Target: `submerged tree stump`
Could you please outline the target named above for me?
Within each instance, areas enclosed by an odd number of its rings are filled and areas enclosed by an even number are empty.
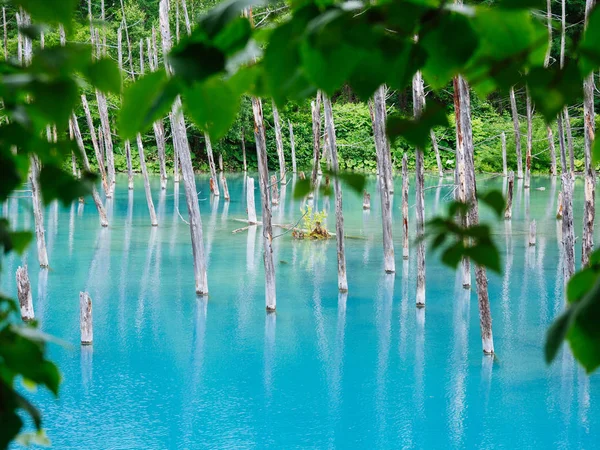
[[[17,292],[22,320],[26,322],[34,319],[35,318],[32,300],[32,296],[30,280],[28,275],[27,264],[22,267],[19,266],[16,272]]]
[[[306,175],[305,175],[304,171],[300,171],[299,175],[299,179],[301,180],[305,180],[306,179]]]
[[[271,198],[272,205],[278,205],[279,203],[279,199],[278,182],[277,177],[276,175],[272,175],[270,180]]]
[[[247,177],[246,182],[247,183],[246,190],[247,209],[248,219],[248,224],[258,224],[256,213],[255,203],[254,184],[254,179],[250,177]]]
[[[536,244],[536,222],[537,221],[533,220],[530,225],[529,238],[529,246],[535,246]]]
[[[556,217],[558,220],[562,220],[563,218],[563,195],[562,191],[558,193],[557,204],[557,210]]]
[[[363,194],[363,210],[369,210],[371,207],[371,197],[369,193],[365,190]]]
[[[80,321],[81,343],[83,345],[91,345],[93,341],[93,331],[92,308],[92,300],[90,296],[87,292],[80,292]]]
[[[507,201],[506,205],[505,210],[504,216],[506,220],[510,220],[512,217],[512,204],[513,200],[514,182],[514,173],[512,170],[508,175]]]
[[[227,201],[230,201],[230,196],[229,192],[226,178],[224,174],[222,172],[221,175],[221,179],[223,190],[224,199]]]

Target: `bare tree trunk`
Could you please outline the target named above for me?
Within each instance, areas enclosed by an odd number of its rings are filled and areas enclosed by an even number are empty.
[[[272,175],[270,180],[271,198],[271,204],[275,206],[279,204],[278,180],[276,175]]]
[[[245,129],[242,125],[241,134],[242,147],[243,161],[243,171],[247,173],[247,163],[246,154],[245,135]]]
[[[211,141],[209,135],[206,133],[204,133],[206,148],[211,176],[213,183],[211,186],[213,190],[212,193],[216,196],[220,196],[218,185],[218,181],[214,159]]]
[[[128,49],[128,57],[130,66],[131,74],[132,79],[135,80],[135,75],[132,51],[131,41],[129,36],[124,5],[123,0],[120,0],[121,8],[122,13],[123,27],[125,31],[126,38]]]
[[[171,119],[171,127],[179,158],[181,165],[186,195],[189,217],[194,264],[196,293],[200,295],[208,295],[208,288],[206,264],[204,250],[202,224],[194,173],[191,156],[182,109],[181,100],[178,96],[172,106]],[[168,0],[160,0],[159,9],[159,15],[163,49],[163,54],[167,55],[171,48],[171,39],[168,15]],[[165,59],[166,70],[170,74],[170,67]]]
[[[85,171],[91,172],[89,161],[85,149],[79,126],[75,115],[73,112],[70,122],[73,129],[75,140],[80,151]],[[95,186],[92,186],[92,196],[98,212],[101,226],[106,228],[108,225],[108,221],[105,209],[99,194]]]
[[[470,204],[469,215],[469,226],[478,226],[479,220],[474,162],[474,149],[472,137],[470,94],[468,84],[462,77],[458,77],[460,90],[459,90],[461,109],[461,120],[460,125],[463,131],[465,154],[467,199]],[[475,271],[481,330],[483,352],[486,354],[494,354],[494,347],[492,329],[492,320],[489,299],[487,274],[484,266],[476,264]]]
[[[503,177],[507,177],[508,173],[507,168],[507,161],[506,140],[506,136],[505,132],[502,132],[501,135],[502,158],[503,168]]]
[[[526,97],[527,119],[527,137],[526,160],[526,168],[524,186],[525,189],[529,189],[530,187],[532,155],[533,131],[533,109],[528,89],[527,88]]]
[[[437,140],[435,134],[433,130],[430,130],[430,135],[432,143],[432,144],[435,154],[439,177],[443,177],[444,175],[443,168],[439,151]]]
[[[153,226],[158,226],[158,222],[153,201],[151,189],[146,164],[143,145],[141,136],[138,132],[137,139],[137,144],[140,162],[140,166],[144,181],[145,192],[147,201],[147,204],[150,216],[151,224]]]
[[[508,176],[508,180],[507,201],[504,216],[506,220],[510,220],[512,217],[512,204],[513,200],[514,182],[514,171],[510,171]]]
[[[534,220],[530,223],[529,240],[529,246],[535,246],[536,244],[536,221]]]
[[[334,182],[336,213],[336,234],[337,250],[338,272],[338,288],[340,292],[348,292],[348,286],[346,268],[345,245],[342,193],[341,184],[339,178],[335,176]],[[329,97],[324,94],[323,99],[325,118],[325,125],[329,138],[329,151],[332,163],[332,170],[337,173],[339,170],[339,166],[334,122],[333,117],[331,101]]]
[[[315,101],[311,102],[312,120],[313,142],[313,166],[311,180],[312,189],[316,189],[318,176],[320,169],[320,152],[321,130],[321,121],[320,117],[321,103],[321,98],[322,94],[320,90],[317,94]]]
[[[568,107],[565,107],[563,111],[564,118],[563,125],[565,129],[567,142],[567,146],[569,154],[569,161],[570,165],[569,165],[571,173],[573,174],[575,170],[574,163],[574,154],[573,141],[571,128],[570,115],[569,117]]]
[[[385,155],[387,151],[387,138],[385,132],[385,88],[381,85],[376,91],[373,98],[373,124],[377,156],[377,163],[379,175],[379,186],[381,202],[384,258],[384,269],[386,273],[395,273],[395,260],[393,240],[392,216],[388,177],[389,172],[386,166],[388,160]]]
[[[131,190],[134,188],[133,173],[132,163],[131,156],[131,145],[129,140],[126,140],[124,144],[125,146],[127,167],[128,173],[128,189]],[[120,70],[123,71],[123,63],[122,40],[122,27],[118,27],[117,36],[118,62]]]
[[[257,224],[258,222],[256,214],[255,202],[254,185],[254,179],[248,176],[246,180],[247,185],[246,192],[247,207],[248,223],[252,225],[253,224]]]
[[[513,124],[515,136],[515,141],[517,161],[517,178],[522,179],[523,177],[522,159],[521,140],[521,134],[520,129],[519,118],[516,101],[515,95],[514,88],[511,88],[510,93],[511,113],[512,111]]]
[[[92,307],[92,300],[90,296],[87,292],[80,292],[80,321],[81,343],[83,345],[89,345],[93,343],[93,330]]]
[[[260,99],[252,96],[252,102],[254,118],[254,128],[257,154],[259,177],[259,182],[261,193],[263,232],[265,278],[265,298],[267,311],[274,311],[276,308],[276,281],[274,264],[273,260],[272,229],[272,220],[268,187],[269,179],[263,114],[262,103]]]
[[[564,258],[564,268],[563,270],[565,287],[575,271],[574,250],[574,243],[575,239],[574,235],[573,218],[573,185],[574,183],[573,176],[568,172],[561,174],[562,182],[563,206],[562,233]]]
[[[286,172],[284,151],[283,144],[282,136],[281,123],[279,114],[278,110],[274,101],[272,103],[273,111],[273,115],[275,131],[277,152],[279,161],[280,173],[280,179],[282,183],[285,183]]]
[[[108,184],[107,176],[98,142],[96,135],[95,129],[89,106],[85,94],[82,94],[81,97],[82,103],[86,117],[88,126],[90,133],[91,139],[99,169],[104,190],[108,199],[112,197]]]
[[[111,193],[111,198],[114,191],[115,179],[114,154],[113,149],[113,145],[108,112],[108,108],[105,95],[96,89],[96,96],[98,105],[98,109],[103,132],[105,151],[106,149],[107,175],[108,187]]]
[[[188,36],[191,34],[191,25],[187,7],[186,0],[181,0],[181,4],[185,23]]]
[[[224,200],[229,201],[230,201],[230,196],[229,192],[226,178],[224,174],[222,172],[221,175],[221,182],[223,190]]]
[[[4,40],[4,60],[8,62],[8,39],[7,26],[6,11],[5,7],[2,8],[3,20]]]
[[[594,86],[594,75],[593,72],[584,80],[584,112],[585,144],[584,150],[585,156],[585,187],[584,194],[585,198],[584,217],[584,222],[582,242],[582,266],[588,266],[590,256],[594,248],[594,241],[595,197],[596,174],[594,168],[592,157],[592,147],[595,136]],[[586,0],[586,28],[587,26],[587,20],[591,11],[595,4],[595,0]]]
[[[371,201],[370,194],[365,190],[363,194],[363,210],[370,210],[371,206]]]
[[[560,192],[559,192],[557,200],[557,210],[556,217],[558,220],[562,220],[563,216],[563,195],[562,191]]]
[[[403,259],[407,260],[409,257],[409,207],[408,203],[409,197],[409,184],[407,162],[407,154],[405,153],[402,159],[402,205],[403,227]]]
[[[424,200],[424,158],[423,149],[416,148],[416,155],[416,223],[417,253],[417,284],[416,303],[417,307],[421,307],[425,306],[425,251],[424,228],[425,209]],[[415,118],[419,118],[423,112],[425,104],[425,98],[423,81],[421,73],[417,72],[413,78],[412,84],[413,94],[413,110]]]
[[[38,260],[40,267],[45,268],[49,266],[48,258],[45,239],[44,216],[39,179],[40,164],[35,155],[31,157],[30,177],[35,227],[37,248]]]
[[[290,137],[291,156],[292,160],[292,170],[294,174],[297,172],[297,168],[295,150],[295,144],[293,128],[292,122],[288,120]]]
[[[218,158],[219,166],[219,170],[222,174],[223,170],[223,161],[222,154],[223,153],[219,152],[219,160]]]
[[[563,117],[560,112],[557,116],[557,130],[559,137],[560,160],[561,162],[561,173],[569,172],[569,168],[568,163],[566,157],[566,147],[564,135],[563,124]]]
[[[32,296],[30,280],[28,275],[27,264],[22,267],[19,266],[16,272],[16,280],[18,297],[21,315],[23,321],[26,322],[34,320],[35,316],[32,300]]]
[[[550,174],[551,176],[555,176],[557,172],[556,163],[556,154],[554,138],[551,126],[547,125],[547,137],[549,145],[549,149],[551,161]]]

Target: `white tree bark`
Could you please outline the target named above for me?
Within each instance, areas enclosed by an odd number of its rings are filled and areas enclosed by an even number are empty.
[[[517,160],[517,178],[522,179],[523,177],[522,159],[521,140],[521,134],[520,129],[519,118],[516,101],[515,95],[514,88],[510,88],[510,95],[511,111],[513,120],[513,124],[515,137],[515,144]]]
[[[417,307],[421,307],[425,306],[425,251],[424,228],[425,216],[424,193],[424,158],[423,149],[416,148],[416,202],[415,206],[416,212],[417,263],[417,284],[416,303]],[[417,72],[413,78],[412,84],[413,96],[413,110],[415,118],[419,118],[423,112],[425,104],[425,98],[423,81],[421,73]]]
[[[91,169],[85,149],[79,126],[75,114],[73,113],[70,120],[71,126],[73,130],[75,139],[80,152],[85,170],[91,173]],[[99,194],[95,186],[92,186],[92,196],[98,212],[101,226],[106,228],[108,225],[108,221],[106,212]]]
[[[223,190],[224,199],[227,201],[230,201],[230,195],[229,193],[227,181],[225,176],[222,172],[221,175],[221,182]]]
[[[280,173],[280,179],[282,183],[285,183],[286,172],[284,151],[282,135],[281,124],[279,113],[276,105],[274,101],[272,103],[274,124],[275,130],[276,141],[276,145],[279,163]]]
[[[34,218],[35,226],[37,249],[38,260],[40,267],[45,268],[49,266],[45,237],[44,216],[44,212],[41,191],[39,183],[40,164],[35,155],[31,157],[30,177]]]
[[[534,220],[530,223],[529,238],[529,246],[535,246],[536,244],[536,221]]]
[[[507,166],[507,161],[506,140],[506,136],[505,132],[502,132],[501,135],[502,160],[503,166],[503,177],[507,177],[508,173]]]
[[[560,159],[561,165],[561,173],[569,172],[569,168],[566,156],[566,147],[564,134],[563,123],[563,116],[560,112],[557,116],[557,130],[559,138]]]
[[[206,132],[204,134],[207,154],[211,176],[212,181],[211,185],[212,192],[215,196],[219,196],[220,194],[218,186],[218,181],[214,158],[211,141],[209,136]]]
[[[434,152],[435,152],[436,162],[438,170],[438,174],[440,178],[444,176],[443,167],[441,160],[441,159],[438,146],[437,139],[433,130],[430,130],[430,135]]]
[[[295,142],[292,122],[288,120],[290,137],[291,156],[292,160],[292,170],[294,174],[297,172],[297,168],[295,150]]]
[[[512,204],[513,200],[514,182],[514,171],[510,171],[508,177],[507,202],[506,205],[505,212],[504,216],[506,220],[511,220],[512,216]]]
[[[208,286],[206,264],[204,250],[202,224],[200,213],[195,177],[182,109],[181,100],[178,96],[172,106],[171,119],[171,127],[174,139],[177,143],[174,147],[177,149],[183,176],[189,217],[195,275],[196,293],[200,295],[208,295]],[[159,15],[163,50],[163,54],[167,55],[171,48],[171,39],[168,12],[168,0],[160,0],[159,9]],[[165,59],[165,66],[168,73],[172,70]]]
[[[108,186],[111,193],[111,198],[114,191],[115,179],[115,174],[114,157],[112,137],[108,112],[107,100],[104,94],[96,89],[96,96],[98,105],[98,109],[104,138],[104,145],[106,152],[106,166],[107,170]]]
[[[265,298],[267,311],[274,311],[276,308],[276,281],[274,264],[273,259],[273,248],[272,219],[269,195],[269,177],[267,159],[266,144],[262,104],[260,99],[252,96],[252,102],[254,118],[254,124],[259,176],[259,183],[261,194],[262,211],[263,233],[264,259],[265,275]]]
[[[321,120],[320,116],[321,104],[321,98],[322,94],[320,90],[317,94],[315,101],[311,101],[312,120],[313,142],[313,166],[311,180],[311,185],[313,189],[317,189],[317,182],[320,169],[320,153],[321,131]]]
[[[80,292],[80,322],[81,344],[84,345],[91,345],[93,342],[93,330],[92,307],[92,300],[90,296],[87,292]]]
[[[28,274],[27,265],[22,266],[24,267],[19,266],[16,272],[17,295],[19,302],[22,320],[26,322],[33,320],[35,317],[32,299],[31,285]]]
[[[550,156],[551,160],[550,173],[551,176],[555,176],[557,172],[556,163],[556,152],[554,138],[552,128],[548,124],[547,129],[547,136],[549,147]]]
[[[363,194],[363,210],[370,210],[371,206],[371,201],[370,194],[365,190]]]
[[[254,184],[254,179],[248,176],[246,179],[247,186],[246,191],[247,210],[248,220],[249,224],[258,224],[256,213],[255,203]]]
[[[573,187],[574,183],[573,176],[568,172],[561,175],[562,180],[563,208],[562,230],[563,250],[563,271],[565,288],[575,271],[574,250],[574,243],[575,239],[574,235],[573,218]]]
[[[527,121],[527,135],[526,158],[526,167],[524,185],[525,190],[530,188],[532,150],[533,138],[533,109],[528,89],[527,88],[526,97]]]
[[[144,181],[145,192],[146,196],[147,204],[149,212],[151,224],[153,227],[158,226],[158,222],[153,201],[152,197],[152,193],[145,159],[144,151],[142,139],[139,132],[136,138],[140,162],[140,166]]]
[[[188,36],[191,34],[191,25],[187,7],[186,0],[181,0],[181,4],[185,23],[186,29]]]
[[[570,118],[567,105],[562,112],[564,117],[563,124],[566,133],[567,145],[569,156],[570,171],[573,174],[575,170],[574,163],[574,150],[572,132]]]
[[[271,198],[271,204],[275,206],[279,204],[278,180],[276,175],[272,175],[270,180]]]
[[[6,9],[4,6],[2,9],[3,20],[4,40],[4,60],[8,62],[8,41],[7,24],[6,13]]]
[[[558,220],[562,220],[563,216],[563,195],[562,191],[560,192],[559,192],[557,200],[557,210],[556,217]]]
[[[245,129],[242,125],[241,134],[242,151],[243,161],[243,171],[247,173],[247,161],[246,154],[245,135]]]
[[[334,183],[336,214],[336,236],[337,250],[338,272],[338,288],[340,292],[348,292],[348,286],[346,268],[344,226],[342,192],[341,184],[339,178],[335,176]],[[333,117],[331,101],[329,97],[324,94],[323,99],[325,118],[325,125],[329,139],[329,151],[332,163],[332,169],[336,174],[339,170],[339,166],[334,122]]]
[[[403,227],[403,259],[408,261],[409,255],[409,203],[408,205],[409,197],[409,184],[407,162],[407,156],[405,152],[402,159],[402,205]]]
[[[90,133],[91,139],[95,154],[104,190],[107,198],[111,198],[112,196],[109,186],[106,171],[104,166],[100,148],[96,135],[95,129],[92,118],[90,109],[85,94],[82,94],[81,97],[82,103],[86,117],[88,126]]]

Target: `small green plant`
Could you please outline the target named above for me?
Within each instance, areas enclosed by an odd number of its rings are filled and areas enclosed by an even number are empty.
[[[307,236],[314,239],[325,239],[329,237],[329,234],[325,226],[323,226],[325,220],[328,214],[324,210],[320,212],[313,212],[312,205],[308,205],[300,210],[302,214],[302,225],[301,229],[295,229],[293,235],[297,239],[303,239]]]

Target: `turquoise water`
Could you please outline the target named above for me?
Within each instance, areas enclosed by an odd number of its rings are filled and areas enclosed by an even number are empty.
[[[364,447],[369,448],[595,448],[600,440],[600,376],[586,377],[564,348],[550,368],[543,363],[542,348],[546,328],[563,307],[562,280],[555,214],[557,187],[547,178],[533,178],[530,194],[517,182],[512,223],[494,222],[494,232],[503,257],[504,276],[490,275],[490,293],[497,358],[493,364],[482,356],[476,294],[463,288],[455,272],[441,265],[437,255],[427,254],[427,306],[423,311],[415,309],[416,267],[414,244],[408,262],[401,259],[400,179],[396,179],[394,210],[397,273],[387,277],[383,272],[379,196],[371,178],[372,211],[362,211],[362,198],[348,191],[343,194],[347,235],[357,238],[346,240],[349,296],[338,295],[335,242],[294,242],[289,233],[275,239],[278,302],[276,314],[265,314],[261,229],[230,233],[245,225],[232,219],[246,217],[243,175],[227,175],[232,202],[209,199],[208,177],[197,177],[209,270],[209,300],[195,298],[189,230],[176,211],[177,203],[186,217],[184,190],[160,192],[158,178],[152,181],[160,227],[150,227],[141,178],[136,180],[134,193],[127,191],[125,178],[119,178],[115,198],[107,204],[111,226],[102,231],[91,197],[82,205],[50,205],[46,212],[46,229],[51,271],[38,270],[34,245],[22,259],[29,263],[35,311],[43,329],[69,343],[65,346],[52,345],[51,352],[64,377],[58,401],[42,390],[33,396],[44,412],[44,425],[55,449],[76,449]],[[79,298],[79,291],[88,290],[94,301],[94,347],[79,347]],[[448,202],[451,181],[427,176],[426,213],[430,218]],[[274,210],[274,223],[293,223],[300,218],[300,202],[293,202],[291,182],[280,207]],[[32,227],[30,199],[10,199],[4,210],[20,227]],[[14,273],[22,258],[11,255],[3,264],[2,290],[16,296]],[[581,234],[584,184],[578,179],[575,194],[576,236]],[[478,190],[504,187],[502,177],[480,176]],[[538,246],[527,248],[528,217],[537,221]],[[318,208],[334,211],[334,199],[316,198]],[[414,230],[414,182],[411,186],[411,234]],[[491,213],[483,211],[483,220],[492,220]]]

